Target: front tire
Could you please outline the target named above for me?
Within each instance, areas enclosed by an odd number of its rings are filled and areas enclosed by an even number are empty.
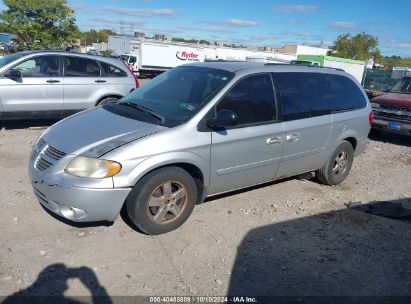
[[[133,188],[126,201],[126,208],[128,216],[132,223],[140,230],[150,235],[156,235],[166,233],[176,229],[182,225],[188,218],[192,212],[196,203],[197,197],[197,188],[193,179],[189,173],[181,168],[177,167],[166,167],[152,172],[143,177]]]
[[[333,153],[330,158],[325,165],[325,166],[317,171],[317,176],[320,182],[327,185],[336,185],[344,181],[348,175],[351,169],[353,161],[354,156],[354,152],[353,147],[348,141],[343,141],[336,149]]]

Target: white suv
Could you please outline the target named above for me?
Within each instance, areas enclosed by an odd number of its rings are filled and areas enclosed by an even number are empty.
[[[39,118],[62,117],[94,106],[103,104],[114,99],[119,99],[127,95],[139,86],[137,80],[121,60],[105,57],[65,52],[45,51],[28,51],[13,54],[0,58],[0,119]]]

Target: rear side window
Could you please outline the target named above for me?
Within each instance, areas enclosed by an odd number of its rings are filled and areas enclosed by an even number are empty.
[[[104,73],[106,77],[127,77],[127,73],[121,69],[112,65],[102,62],[100,62],[101,65],[103,69]]]
[[[320,73],[279,73],[275,74],[275,79],[281,95],[283,111],[283,120],[287,121],[312,117],[329,114],[334,111],[354,109],[365,107],[366,101],[361,91],[354,82],[345,76],[324,74]]]
[[[330,103],[332,103],[332,111],[341,111],[346,110],[363,108],[366,106],[367,102],[362,92],[356,84],[350,79],[344,76],[338,75],[324,75],[328,86],[329,92],[328,98]]]
[[[331,113],[330,104],[324,99],[327,94],[327,89],[325,85],[323,75],[319,73],[279,73],[274,76],[281,95],[283,111],[283,120],[287,121],[292,120],[312,117]]]
[[[227,109],[231,110],[237,114],[239,121],[238,126],[244,125],[257,124],[272,121],[276,119],[276,108],[273,88],[270,74],[259,74],[257,75],[249,76],[241,80],[234,85],[225,96],[216,108],[217,113],[223,109]]]
[[[65,57],[65,76],[70,77],[100,77],[100,68],[97,62],[91,59],[78,57]]]

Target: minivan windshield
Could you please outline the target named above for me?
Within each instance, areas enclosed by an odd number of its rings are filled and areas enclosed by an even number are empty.
[[[18,59],[24,56],[26,54],[18,53],[14,53],[14,54],[3,56],[5,57],[0,58],[0,68],[1,68],[17,59]]]
[[[391,92],[396,93],[411,94],[411,77],[405,77],[400,80],[392,87]]]
[[[158,76],[144,84],[139,88],[124,98],[115,106],[125,108],[129,111],[145,111],[149,113],[153,116],[157,115],[158,124],[160,124],[171,127],[181,124],[187,121],[206,105],[210,99],[214,97],[233,77],[234,73],[218,69],[194,66],[181,66],[168,71]],[[139,107],[132,107],[133,103]]]

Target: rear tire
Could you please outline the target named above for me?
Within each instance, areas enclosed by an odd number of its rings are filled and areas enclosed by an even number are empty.
[[[354,156],[354,152],[353,147],[348,141],[343,141],[336,149],[331,156],[323,168],[319,169],[316,173],[318,178],[321,183],[328,185],[336,185],[344,181],[348,175],[351,169],[353,161]]]
[[[166,233],[176,229],[182,225],[188,218],[192,212],[196,203],[197,195],[197,188],[193,179],[189,173],[181,168],[177,167],[167,167],[152,172],[143,177],[133,188],[126,201],[126,206],[127,214],[132,223],[140,230],[145,233],[151,235],[156,235]]]

